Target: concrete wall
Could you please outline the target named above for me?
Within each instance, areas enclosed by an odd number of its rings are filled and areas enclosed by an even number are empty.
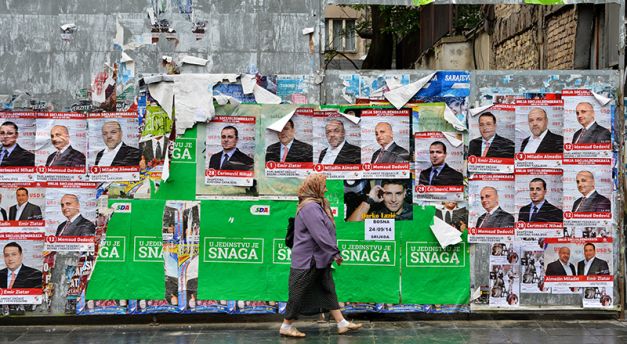
[[[161,56],[167,55],[177,59],[188,54],[210,60],[206,66],[194,68],[194,72],[230,72],[239,73],[257,70],[264,74],[313,74],[320,66],[320,44],[319,39],[323,1],[298,0],[191,0],[191,14],[179,10],[173,3],[187,3],[188,0],[12,0],[0,1],[0,67],[0,94],[3,100],[20,90],[28,92],[35,98],[48,102],[58,111],[76,102],[90,88],[97,73],[110,70],[104,64],[111,66],[120,58],[120,48],[133,59],[136,74],[165,72],[160,64]],[[152,8],[163,8],[165,13],[156,13],[156,19],[167,19],[176,33],[151,34],[151,21],[146,11]],[[193,23],[205,21],[207,30],[203,36],[192,33]],[[75,32],[62,38],[60,25],[75,23],[77,28]],[[310,51],[310,37],[301,33],[304,27],[314,27],[316,32],[313,36],[314,50]]]

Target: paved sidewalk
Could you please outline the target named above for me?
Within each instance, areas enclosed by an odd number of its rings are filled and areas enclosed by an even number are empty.
[[[124,343],[192,344],[197,343],[227,344],[240,343],[262,344],[269,343],[339,343],[343,344],[360,343],[516,343],[534,344],[538,343],[567,344],[588,343],[627,343],[627,323],[612,320],[602,321],[587,320],[575,321],[530,320],[522,321],[465,321],[452,320],[448,321],[417,321],[373,322],[363,321],[365,327],[357,332],[341,336],[337,335],[334,323],[319,323],[311,321],[302,321],[297,323],[297,327],[308,335],[306,339],[294,339],[280,338],[278,334],[279,323],[180,324],[150,325],[127,325],[27,326],[21,327],[13,326],[0,328],[0,343],[74,343],[78,344],[101,343],[111,344]]]

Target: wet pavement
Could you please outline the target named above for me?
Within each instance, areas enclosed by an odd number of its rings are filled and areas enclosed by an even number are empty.
[[[359,331],[341,336],[336,333],[335,323],[308,321],[297,322],[296,326],[308,336],[303,339],[280,338],[278,334],[279,323],[273,322],[251,323],[194,324],[129,325],[23,326],[10,326],[0,327],[0,343],[74,343],[78,344],[101,343],[113,344],[118,343],[134,343],[183,344],[206,343],[218,344],[225,343],[250,343],[254,344],[275,343],[340,343],[345,344],[360,343],[518,343],[533,344],[538,343],[567,344],[588,343],[627,343],[627,323],[614,320],[597,321],[593,320],[566,321],[540,320],[511,321],[495,320],[473,320],[469,321],[451,320],[438,321],[356,321],[364,324],[364,328]]]

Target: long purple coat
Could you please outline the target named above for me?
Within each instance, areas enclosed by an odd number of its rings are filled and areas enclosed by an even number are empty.
[[[335,226],[318,203],[311,202],[303,207],[298,213],[295,220],[294,237],[294,243],[291,255],[291,267],[295,269],[310,269],[312,257],[315,260],[316,268],[321,269],[328,267],[332,262],[334,257],[339,254],[339,250],[337,246]]]

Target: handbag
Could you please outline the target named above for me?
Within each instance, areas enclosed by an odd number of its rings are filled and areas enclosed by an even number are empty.
[[[290,217],[289,219],[288,217],[288,223],[285,240],[285,243],[288,248],[292,249],[294,242],[294,225],[295,219],[294,217]]]

